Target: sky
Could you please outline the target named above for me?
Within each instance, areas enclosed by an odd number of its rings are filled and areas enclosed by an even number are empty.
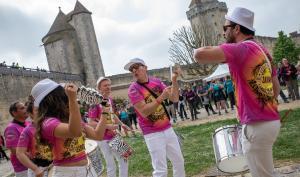
[[[170,60],[168,51],[170,46],[169,38],[171,38],[174,31],[182,26],[187,26],[190,24],[186,17],[186,13],[191,0],[79,0],[91,12],[105,73],[107,76],[126,72],[123,68],[127,61],[132,58],[138,57],[144,59],[149,69],[167,67],[173,63]],[[76,0],[0,0],[0,62],[6,61],[6,64],[10,65],[14,62],[29,68],[41,68],[48,69],[47,61],[43,45],[41,40],[48,32],[58,12],[59,7],[66,14],[73,10]],[[227,5],[229,13],[236,7],[245,7],[252,10],[255,14],[254,26],[257,35],[276,37],[279,30],[283,30],[286,34],[300,29],[300,0],[223,0]]]

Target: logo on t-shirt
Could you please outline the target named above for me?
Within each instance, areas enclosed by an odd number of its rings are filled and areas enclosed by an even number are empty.
[[[260,100],[264,105],[268,102],[273,101],[274,97],[274,96],[271,71],[267,62],[265,60],[264,63],[261,64],[256,66],[253,70],[253,79],[249,80],[248,82],[253,91],[257,96],[258,100]]]
[[[163,120],[165,118],[166,114],[164,110],[162,105],[159,105],[155,111],[155,112],[148,116],[148,119],[152,122],[156,122],[158,120]],[[154,102],[155,100],[155,99],[151,94],[149,95],[145,98],[145,102],[148,103]]]

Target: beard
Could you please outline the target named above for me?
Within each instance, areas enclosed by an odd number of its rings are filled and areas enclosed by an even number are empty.
[[[226,43],[236,43],[236,39],[231,31],[230,31],[227,36],[224,36],[224,37],[226,41]]]

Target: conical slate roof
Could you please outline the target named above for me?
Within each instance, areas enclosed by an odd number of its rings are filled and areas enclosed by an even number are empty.
[[[84,13],[93,14],[89,11],[77,0],[73,11],[69,12],[67,15],[67,21],[70,21],[72,18],[72,16],[77,14]]]
[[[77,1],[76,3],[72,14],[75,15],[73,14],[83,13],[87,13],[91,14],[90,10],[89,12],[78,0]]]
[[[48,33],[43,37],[42,41],[44,42],[44,39],[49,36],[58,32],[68,30],[74,30],[74,28],[67,22],[67,18],[65,14],[60,10],[59,11],[59,12],[54,21]]]

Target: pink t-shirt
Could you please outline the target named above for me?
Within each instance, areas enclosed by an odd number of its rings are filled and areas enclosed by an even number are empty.
[[[98,122],[100,117],[101,117],[102,110],[102,106],[100,105],[96,105],[92,106],[89,110],[88,115],[89,118],[94,120]],[[111,140],[116,134],[117,133],[113,130],[106,129],[105,132],[103,139],[104,140]],[[113,124],[112,119],[106,121],[106,124]],[[112,107],[114,106],[113,103],[113,101],[110,97],[110,102]]]
[[[65,138],[67,139],[59,138],[54,136],[54,132],[55,128],[62,122],[57,118],[48,118],[42,122],[42,136],[45,140],[49,142],[52,147],[53,164],[57,166],[64,165],[62,164],[77,162],[87,158],[85,151],[85,138],[83,134],[80,137],[76,138]]]
[[[270,69],[270,64],[268,63],[264,54],[265,53],[268,57],[270,62],[272,62],[272,59],[269,53],[263,46],[259,44],[260,48],[255,44],[250,41],[245,41],[240,43],[228,44],[222,44],[220,47],[224,52],[234,84],[235,88],[235,93],[237,102],[238,114],[241,124],[249,124],[261,121],[267,121],[278,120],[279,118],[276,99],[275,99],[273,91],[272,77],[276,76],[276,69],[272,66],[272,73]],[[261,47],[264,53],[260,50]]]
[[[10,123],[9,123],[4,132],[5,140],[7,149],[8,148],[17,148],[18,142],[21,134],[24,128],[24,127],[18,124],[12,122]],[[21,172],[27,170],[27,166],[26,168],[17,158],[16,154],[12,154],[11,152],[10,157],[10,159],[15,172]]]
[[[149,115],[148,117],[144,117],[136,110],[137,113],[139,126],[140,126],[144,135],[151,133],[163,131],[171,127],[170,121],[162,105],[160,105],[153,114]],[[155,97],[153,97],[149,91],[138,83],[135,82],[130,85],[128,92],[128,95],[130,100],[133,105],[141,101],[146,101],[144,102],[149,103],[155,101]],[[159,96],[163,91],[165,87],[167,86],[158,79],[153,77],[149,77],[149,82],[145,84],[146,86]]]
[[[20,136],[19,142],[18,143],[18,147],[22,147],[27,148],[28,151],[31,159],[36,158],[40,159],[44,159],[50,161],[52,160],[52,155],[50,147],[42,144],[37,145],[36,142],[35,136],[36,130],[33,124],[31,122],[31,124],[26,127],[25,127]]]

